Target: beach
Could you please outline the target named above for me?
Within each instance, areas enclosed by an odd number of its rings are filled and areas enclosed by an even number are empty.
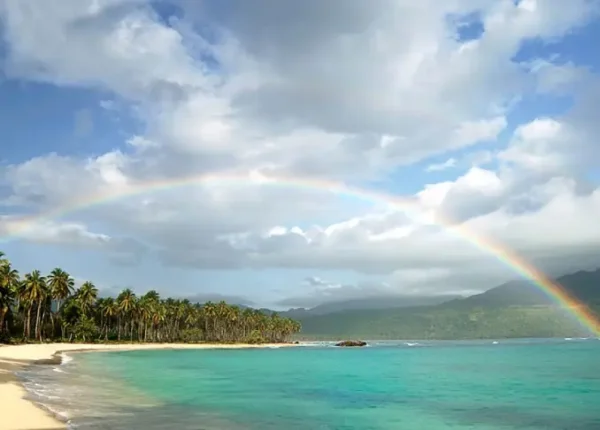
[[[66,428],[66,424],[56,418],[33,402],[25,398],[27,393],[17,378],[14,373],[31,364],[59,364],[61,360],[60,353],[73,352],[87,352],[120,351],[154,349],[221,349],[262,348],[288,346],[295,346],[291,344],[260,344],[256,345],[244,344],[104,344],[82,344],[55,343],[51,344],[40,344],[0,346],[0,430],[35,430],[62,429]]]

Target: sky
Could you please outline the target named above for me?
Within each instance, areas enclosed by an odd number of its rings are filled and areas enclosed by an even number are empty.
[[[105,295],[129,286],[140,294],[154,288],[164,295],[277,308],[308,307],[331,301],[393,295],[473,294],[519,277],[512,267],[468,240],[468,236],[492,239],[551,276],[600,267],[600,120],[600,58],[596,42],[600,37],[600,1],[591,0],[370,0],[277,0],[145,1],[141,0],[0,0],[0,248],[21,272],[63,267],[79,282],[91,279]],[[462,236],[435,222],[442,217],[460,225]]]

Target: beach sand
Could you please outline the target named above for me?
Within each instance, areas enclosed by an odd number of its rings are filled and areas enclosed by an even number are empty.
[[[255,348],[281,346],[295,346],[291,344],[266,344],[258,345],[236,344],[229,345],[217,344],[112,344],[108,345],[96,344],[71,344],[55,343],[51,344],[41,344],[6,346],[0,346],[0,430],[33,430],[66,429],[66,424],[25,398],[27,393],[13,373],[31,364],[57,364],[61,363],[60,352],[69,352],[116,351],[154,349],[218,349]]]

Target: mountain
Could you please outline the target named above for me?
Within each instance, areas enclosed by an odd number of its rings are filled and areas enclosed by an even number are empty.
[[[322,314],[314,314],[309,311],[295,317],[303,324],[301,335],[305,338],[352,338],[357,337],[369,339],[453,339],[478,338],[582,336],[589,335],[574,320],[539,288],[526,281],[512,281],[491,289],[483,293],[428,306],[417,306],[389,309],[350,309]],[[600,316],[600,269],[589,272],[583,271],[559,277],[556,281],[571,294],[589,305]]]
[[[467,308],[480,306],[487,307],[549,305],[555,304],[555,300],[530,281],[510,281],[483,293],[447,302],[445,306]],[[589,304],[600,304],[600,269],[593,271],[581,271],[557,278],[556,282],[562,286],[571,295],[583,302]]]
[[[436,305],[460,298],[462,296],[454,295],[446,295],[444,296],[399,296],[377,297],[326,303],[317,306],[308,310],[308,313],[314,315],[320,315],[351,310],[386,309]]]
[[[293,308],[286,311],[280,312],[280,315],[292,318],[299,319],[305,318],[311,316],[321,315],[354,310],[371,310],[394,309],[412,307],[436,305],[461,298],[461,296],[455,295],[427,296],[395,296],[384,296],[331,302],[322,304],[309,309],[303,308]]]

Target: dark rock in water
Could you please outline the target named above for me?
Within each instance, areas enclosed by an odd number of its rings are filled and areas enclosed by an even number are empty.
[[[342,347],[362,347],[367,345],[367,343],[363,341],[353,341],[347,340],[349,341],[343,341],[336,344],[335,346]]]

